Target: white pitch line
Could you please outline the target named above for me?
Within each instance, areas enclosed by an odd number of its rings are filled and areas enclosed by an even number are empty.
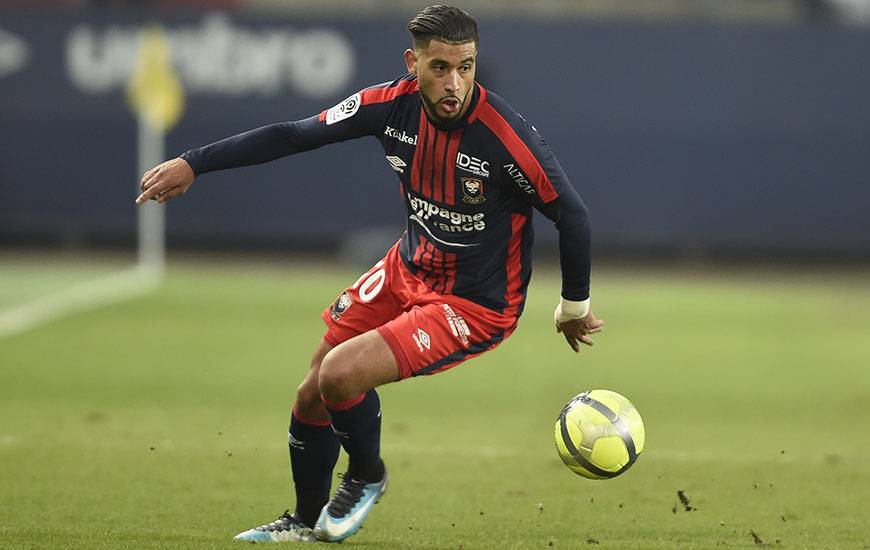
[[[143,268],[133,268],[98,279],[52,294],[44,296],[25,304],[0,312],[0,338],[11,336],[59,319],[70,314],[94,309],[143,294],[155,288],[161,280],[159,271]]]

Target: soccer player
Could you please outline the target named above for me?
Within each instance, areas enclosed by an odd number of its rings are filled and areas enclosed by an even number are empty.
[[[388,475],[380,454],[381,409],[376,387],[415,376],[437,374],[496,347],[516,329],[531,275],[532,213],[536,208],[558,227],[562,287],[555,313],[556,328],[575,352],[604,326],[589,309],[590,237],[586,208],[539,132],[497,95],[475,82],[478,37],[476,20],[460,9],[438,5],[425,8],[408,23],[413,45],[403,53],[408,73],[392,81],[369,87],[311,118],[265,126],[189,151],[144,173],[138,205],[151,198],[162,204],[186,192],[199,174],[260,163],[337,142],[369,135],[378,139],[399,179],[407,213],[407,230],[384,258],[339,295],[321,315],[328,329],[312,357],[310,369],[298,389],[289,427],[289,449],[296,496],[296,508],[268,524],[237,534],[236,540],[259,542],[298,541],[340,541],[354,534],[387,487]],[[329,498],[332,473],[342,446],[349,456],[349,467],[333,497]]]

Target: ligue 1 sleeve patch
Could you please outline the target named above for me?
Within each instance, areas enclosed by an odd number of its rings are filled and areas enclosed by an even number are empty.
[[[358,111],[361,101],[361,95],[356,93],[335,106],[329,109],[326,114],[326,124],[330,125],[351,117]]]

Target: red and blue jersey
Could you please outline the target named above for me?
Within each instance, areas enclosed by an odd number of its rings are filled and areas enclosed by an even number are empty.
[[[327,144],[365,136],[375,136],[383,146],[386,161],[398,176],[406,209],[406,230],[400,246],[401,259],[409,270],[436,292],[457,295],[504,314],[520,315],[531,274],[531,255],[533,239],[532,213],[535,208],[552,220],[559,230],[564,299],[580,301],[589,297],[590,242],[586,208],[545,141],[529,123],[498,96],[475,83],[470,105],[461,119],[446,127],[430,120],[423,107],[416,77],[409,75],[365,89],[315,117],[265,126],[182,154],[197,175],[216,170],[264,162]]]

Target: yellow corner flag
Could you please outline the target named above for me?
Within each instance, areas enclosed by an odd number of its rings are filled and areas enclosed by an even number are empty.
[[[127,85],[127,99],[131,108],[138,118],[144,121],[154,129],[165,133],[177,123],[183,113],[185,101],[183,87],[172,65],[170,46],[161,27],[151,27],[141,31],[136,66],[134,72]]]

